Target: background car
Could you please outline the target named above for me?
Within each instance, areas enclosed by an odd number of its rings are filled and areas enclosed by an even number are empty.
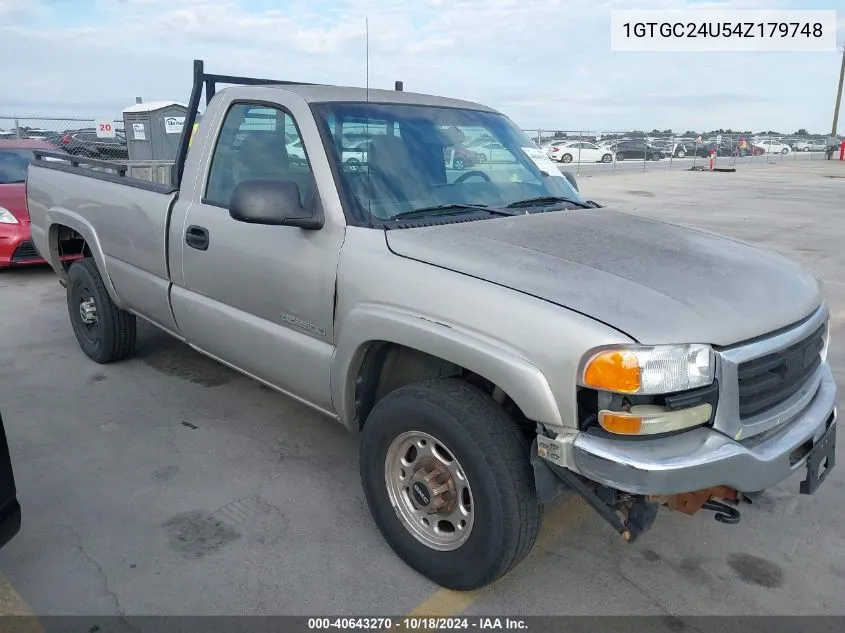
[[[812,151],[824,151],[827,145],[824,140],[811,139],[813,140],[805,140],[797,141],[793,149],[796,151],[803,151],[807,152]]]
[[[510,162],[513,156],[502,144],[495,140],[488,140],[469,145],[463,148],[470,151],[474,154],[473,160],[477,163],[504,161]]]
[[[444,148],[444,161],[448,167],[457,170],[464,170],[469,168],[480,162],[484,162],[480,158],[478,153],[465,147],[457,146]]]
[[[617,143],[616,156],[618,161],[629,159],[652,160],[656,161],[665,158],[665,152],[654,146],[650,145],[643,141],[631,140],[622,140]]]
[[[43,139],[60,149],[72,155],[103,160],[128,160],[128,149],[126,137],[123,132],[117,131],[114,138],[106,138],[98,137],[94,128],[87,129],[73,130],[58,134],[54,133]]]
[[[570,141],[552,145],[547,155],[553,160],[565,163],[576,161],[585,162],[598,162],[611,163],[614,159],[614,150],[601,148],[593,143],[581,141]]]
[[[762,148],[766,154],[787,154],[791,151],[789,146],[778,140],[762,140],[755,144]]]
[[[56,151],[52,145],[44,141],[36,139],[23,139],[19,140],[0,140],[0,268],[46,263],[35,249],[31,241],[29,217],[26,202],[26,177],[29,164],[34,158],[33,150]],[[69,261],[79,256],[65,256],[62,260]]]

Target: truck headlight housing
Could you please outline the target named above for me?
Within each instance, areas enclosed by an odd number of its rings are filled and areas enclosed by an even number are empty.
[[[19,223],[16,217],[7,209],[3,207],[0,207],[0,223],[5,224],[17,224]]]
[[[637,345],[614,347],[593,352],[587,355],[581,374],[581,383],[586,387],[623,394],[654,395],[667,394],[707,386],[713,382],[715,374],[715,355],[710,345],[696,344],[679,345],[641,346]]]

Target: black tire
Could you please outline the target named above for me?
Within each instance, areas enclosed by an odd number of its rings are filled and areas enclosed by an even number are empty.
[[[125,359],[134,352],[136,339],[136,317],[130,313],[118,308],[110,298],[94,260],[89,257],[75,261],[71,266],[68,273],[67,302],[71,324],[81,349],[89,358],[98,363],[105,364]],[[92,298],[96,309],[96,323],[88,324],[82,319],[81,304]]]
[[[602,157],[601,162],[605,163],[609,163],[613,162],[613,156],[610,154],[604,154]]]
[[[680,150],[676,152],[675,156],[678,158],[684,158],[686,157],[686,153],[684,150]]]
[[[617,152],[616,157],[617,162],[623,161],[625,158],[625,153],[623,152]]]
[[[784,155],[786,155],[789,151],[789,149],[785,147],[781,150],[781,154]]]
[[[571,154],[567,153],[561,157],[561,162],[565,163],[569,163],[572,162],[573,158]]]
[[[465,168],[465,164],[463,159],[461,158],[455,158],[453,162],[453,168],[456,170],[462,170]]]
[[[527,441],[504,410],[482,391],[466,383],[452,379],[437,379],[400,388],[381,399],[369,415],[363,428],[359,458],[362,484],[373,517],[380,531],[396,554],[408,565],[440,586],[457,590],[469,590],[483,587],[504,575],[524,558],[532,548],[541,525],[542,509],[537,500]],[[391,441],[408,431],[425,432],[444,444],[460,464],[472,489],[473,526],[465,542],[452,551],[438,551],[418,540],[399,518],[390,501],[385,478],[385,461]]]

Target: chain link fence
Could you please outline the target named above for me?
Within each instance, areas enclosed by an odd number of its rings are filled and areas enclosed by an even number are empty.
[[[716,134],[665,134],[624,131],[576,130],[538,130],[524,130],[547,155],[573,173],[612,174],[622,171],[640,170],[644,171],[699,168],[709,169],[712,153],[714,168],[731,167],[739,164],[809,160],[824,160],[832,140],[828,138],[807,135],[790,137],[732,133]],[[0,116],[0,139],[38,139],[50,144],[57,150],[78,156],[125,163],[129,158],[123,120],[100,120],[92,118]],[[838,139],[833,158],[838,158]]]
[[[0,116],[0,140],[41,140],[54,147],[56,151],[68,153],[79,157],[121,162],[128,160],[128,149],[122,121],[64,117],[49,118],[45,117],[10,117]]]

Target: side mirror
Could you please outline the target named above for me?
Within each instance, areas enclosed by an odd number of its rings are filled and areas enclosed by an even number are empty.
[[[299,186],[294,181],[271,179],[241,181],[234,189],[229,206],[230,216],[237,221],[256,224],[292,226],[310,230],[322,229],[323,223],[322,218],[315,218],[313,212],[303,207],[300,198]]]
[[[565,170],[561,170],[561,171],[572,187],[577,191],[579,191],[578,185],[575,176],[571,171]]]

